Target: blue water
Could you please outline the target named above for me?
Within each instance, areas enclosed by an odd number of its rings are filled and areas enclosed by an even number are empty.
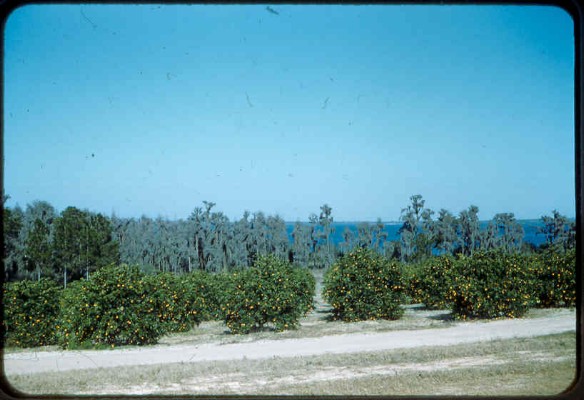
[[[543,226],[541,220],[520,220],[518,221],[524,229],[524,236],[523,241],[537,246],[545,242],[545,236],[541,234],[537,234],[538,228]],[[347,227],[356,234],[358,222],[333,222],[334,231],[332,235],[332,240],[335,245],[337,245],[343,241],[343,233]],[[387,241],[392,241],[399,240],[398,232],[402,224],[395,222],[393,223],[385,223],[384,231],[388,233]],[[294,223],[286,223],[286,226],[289,239],[292,243],[292,232],[294,227]],[[481,229],[485,229],[490,221],[481,221],[480,224]]]

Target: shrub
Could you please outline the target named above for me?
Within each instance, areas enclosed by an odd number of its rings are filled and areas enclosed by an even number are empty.
[[[576,301],[576,281],[575,277],[576,263],[576,255],[575,248],[567,251],[557,251],[549,250],[532,258],[531,269],[534,279],[533,285],[534,289],[534,305],[538,307],[575,307]]]
[[[22,347],[32,347],[56,344],[55,330],[56,322],[59,312],[59,300],[62,290],[51,280],[44,278],[39,281],[23,281],[5,284],[3,296],[4,302],[4,336],[6,345]]]
[[[217,314],[218,316],[217,320],[225,320],[227,307],[226,306],[229,302],[232,296],[232,292],[236,286],[235,281],[240,278],[240,274],[248,269],[247,267],[229,272],[223,272],[214,274],[212,280],[216,288],[217,302],[219,309]]]
[[[306,268],[297,267],[292,269],[291,283],[292,281],[294,283],[293,288],[295,291],[297,298],[297,304],[302,316],[306,315],[314,309],[314,301],[316,282],[314,275]]]
[[[414,304],[423,303],[422,299],[421,278],[422,274],[421,272],[422,268],[422,264],[418,263],[415,264],[401,263],[402,268],[401,272],[404,290],[404,301],[409,304]]]
[[[233,273],[229,279],[230,283],[222,307],[224,321],[232,333],[247,333],[270,325],[277,331],[296,328],[300,317],[311,308],[314,291],[314,282],[307,278],[306,274],[311,272],[295,269],[287,262],[272,256],[259,257],[253,267]]]
[[[189,330],[201,321],[204,308],[204,303],[199,295],[199,290],[189,285],[185,279],[169,272],[147,275],[143,278],[147,286],[157,288],[153,292],[148,294],[149,299],[148,301],[152,300],[153,307],[158,311],[157,315],[162,326],[165,332],[183,332]]]
[[[429,309],[441,309],[448,308],[449,304],[447,301],[447,293],[452,284],[452,275],[454,264],[454,259],[449,256],[441,256],[437,257],[432,257],[427,259],[421,264],[416,281],[416,286],[418,299]]]
[[[138,267],[122,266],[104,267],[92,275],[91,280],[82,280],[71,283],[64,292],[62,297],[60,323],[58,334],[59,343],[66,348],[93,345],[108,345],[112,346],[130,344],[135,345],[154,344],[165,332],[165,328],[161,321],[162,311],[151,296],[158,290],[153,281],[144,278]]]
[[[526,313],[531,301],[530,275],[526,263],[526,257],[519,255],[511,255],[498,252],[478,252],[469,257],[462,257],[455,262],[452,287],[447,291],[447,300],[452,302],[452,311],[455,318],[460,319],[475,318],[520,317]]]
[[[193,309],[197,311],[199,320],[204,321],[221,319],[221,313],[220,306],[222,293],[226,290],[227,285],[226,281],[228,274],[213,274],[202,271],[196,271],[181,276],[181,279],[188,288],[191,296],[191,301]]]
[[[324,280],[323,297],[333,306],[333,318],[345,321],[353,321],[371,319],[399,319],[403,314],[403,310],[400,305],[404,298],[403,293],[404,289],[401,277],[400,266],[396,261],[390,261],[372,250],[360,248],[344,256],[325,273]]]

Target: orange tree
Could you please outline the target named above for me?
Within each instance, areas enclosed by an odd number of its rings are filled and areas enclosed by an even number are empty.
[[[360,248],[344,256],[325,273],[324,281],[323,296],[333,308],[333,318],[345,321],[354,321],[372,319],[398,319],[404,314],[401,305],[404,299],[404,289],[402,281],[400,264],[395,261],[391,261],[372,250]]]
[[[492,252],[477,252],[470,256],[461,256],[454,264],[452,284],[447,291],[446,299],[451,302],[451,307],[454,317],[458,319],[510,317],[509,318],[521,317],[526,313],[531,303],[531,275],[527,266],[527,256],[516,254],[507,254],[497,251]]]
[[[534,305],[538,307],[574,307],[576,303],[576,254],[575,249],[566,250],[559,248],[551,248],[540,254],[535,255],[531,259],[530,270],[533,275],[534,301]]]
[[[420,263],[401,263],[402,268],[401,272],[404,289],[404,301],[409,304],[423,303],[423,291],[421,283],[422,281],[422,272],[424,265]]]
[[[91,280],[81,280],[73,282],[64,291],[61,303],[61,312],[57,329],[59,344],[65,348],[81,346],[107,345],[113,347],[117,345],[136,345],[153,344],[166,332],[167,326],[161,322],[162,310],[158,301],[150,296],[160,289],[153,281],[146,279],[138,267],[125,265],[119,266],[112,265],[103,268],[92,275]]]
[[[173,273],[167,272],[150,275],[146,275],[143,279],[147,286],[157,288],[153,292],[148,294],[148,303],[152,305],[148,310],[150,313],[157,309],[157,316],[165,332],[184,332],[190,330],[194,325],[198,325],[202,319],[205,308],[205,300],[202,295],[202,285],[191,285],[189,281],[183,276],[178,276]]]
[[[203,271],[194,271],[180,276],[180,279],[188,289],[191,297],[190,301],[194,311],[197,311],[197,316],[201,321],[216,320],[221,319],[220,306],[223,293],[226,289],[229,274],[225,273],[211,273]]]
[[[9,346],[28,347],[56,344],[55,330],[56,322],[59,312],[59,299],[62,291],[54,281],[44,278],[37,281],[23,281],[5,284],[3,289],[4,311],[3,323],[5,344]]]
[[[229,285],[222,302],[223,320],[232,333],[248,333],[252,331],[261,329],[265,326],[270,326],[278,331],[297,328],[299,318],[311,310],[315,289],[315,283],[310,271],[293,266],[287,262],[274,256],[264,256],[258,258],[253,267],[235,272],[230,276]]]
[[[417,296],[417,299],[425,305],[429,309],[441,309],[448,308],[447,293],[452,284],[453,275],[454,259],[450,256],[438,256],[431,257],[423,261],[417,270],[415,277],[410,282],[416,287],[414,292]]]

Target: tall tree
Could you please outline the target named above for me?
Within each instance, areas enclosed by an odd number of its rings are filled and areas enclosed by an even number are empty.
[[[53,223],[58,213],[51,204],[45,201],[37,201],[27,205],[24,215],[23,237],[25,252],[25,268],[39,279],[42,274],[52,275],[52,248],[51,241],[53,232]]]
[[[211,259],[211,270],[216,271],[225,271],[231,269],[233,266],[232,257],[233,253],[232,244],[233,232],[228,218],[221,212],[216,212],[211,214],[210,224],[211,226],[210,249]]]
[[[90,273],[106,265],[120,261],[118,242],[113,238],[111,222],[101,214],[93,214],[88,211],[81,210],[74,207],[67,207],[55,221],[53,246],[56,266],[63,277],[63,281],[65,288],[68,281],[79,278],[83,275],[89,280]]]
[[[434,223],[433,228],[434,245],[440,254],[453,254],[457,245],[457,235],[456,231],[458,222],[455,216],[444,208],[439,211],[438,217]]]
[[[39,220],[45,225],[50,227],[54,221],[57,216],[57,212],[51,204],[45,201],[39,201],[37,200],[27,205],[25,212],[25,221],[27,233],[32,229],[36,221]]]
[[[495,249],[499,247],[498,229],[497,224],[493,221],[489,221],[488,225],[487,225],[486,229],[480,232],[480,248],[487,251]]]
[[[27,269],[30,271],[35,271],[38,280],[40,280],[42,274],[51,274],[52,246],[50,239],[50,229],[44,222],[37,218],[34,222],[33,226],[28,235],[26,241],[26,246],[25,255],[27,262]]]
[[[374,241],[374,235],[372,227],[368,222],[362,221],[357,224],[357,239],[356,237],[357,246],[363,248],[371,248]]]
[[[79,277],[85,265],[82,256],[86,241],[84,238],[86,219],[86,213],[74,207],[67,207],[55,221],[55,227],[54,246],[56,263],[60,272],[62,272],[64,286],[66,287],[69,279]]]
[[[356,243],[359,247],[372,249],[382,254],[385,252],[385,241],[387,240],[388,234],[385,230],[385,226],[379,217],[375,223],[363,222],[359,222],[357,225],[357,234]]]
[[[401,212],[400,220],[404,223],[398,232],[400,235],[400,241],[402,248],[401,254],[402,260],[407,262],[423,258],[431,254],[432,241],[430,236],[431,232],[432,218],[433,211],[428,209],[424,208],[425,201],[420,194],[410,197],[411,204],[404,208]]]
[[[332,209],[328,204],[325,204],[320,207],[320,212],[318,222],[321,227],[321,231],[320,238],[323,242],[319,250],[321,251],[322,255],[321,259],[325,267],[329,266],[334,262],[335,258],[335,254],[333,245],[331,240],[331,236],[334,232]]]
[[[269,253],[275,255],[279,258],[284,259],[288,257],[289,247],[289,241],[285,221],[280,216],[276,215],[277,216],[268,216],[266,221],[269,247]]]
[[[313,245],[312,234],[312,227],[304,223],[296,222],[292,232],[293,242],[292,246],[293,258],[293,262],[305,266],[309,266],[310,261],[311,249]]]
[[[268,230],[266,217],[264,213],[260,211],[253,213],[251,223],[252,241],[252,256],[254,263],[258,256],[265,255],[269,254],[268,235]]]
[[[322,233],[319,228],[319,217],[314,213],[309,216],[310,237],[311,241],[310,247],[309,262],[310,268],[320,268],[324,265],[323,254],[321,249],[322,245]]]
[[[430,257],[432,254],[433,245],[435,240],[434,235],[434,222],[432,217],[435,212],[425,207],[421,214],[421,221],[419,224],[419,232],[417,236],[415,241],[416,253],[415,259],[418,260],[424,259]]]
[[[120,262],[119,243],[113,235],[113,228],[110,220],[101,214],[86,213],[86,218],[84,227],[85,238],[86,278],[89,279],[89,273],[110,264],[116,264]]]
[[[516,252],[521,250],[523,240],[524,232],[523,228],[516,220],[513,213],[499,213],[494,216],[493,220],[498,232],[498,247],[507,252]]]
[[[25,246],[24,241],[23,226],[24,214],[18,206],[13,209],[3,207],[3,227],[4,245],[3,252],[5,272],[5,280],[10,281],[20,278],[25,271],[24,264],[24,252]]]
[[[201,207],[195,207],[194,211],[193,211],[188,219],[192,227],[191,231],[192,239],[192,243],[194,248],[195,254],[195,262],[197,266],[200,270],[205,270],[206,263],[205,250],[205,238],[206,234],[204,224],[205,215]]]
[[[357,236],[353,230],[349,226],[345,226],[342,234],[343,240],[339,245],[339,252],[342,254],[346,254],[350,252],[357,244]]]
[[[251,266],[253,264],[253,260],[251,256],[252,248],[252,227],[249,218],[251,214],[246,210],[240,220],[235,223],[234,230],[234,245],[233,243],[235,265],[239,267]]]
[[[374,241],[375,241],[374,248],[379,252],[383,253],[388,236],[388,232],[385,229],[385,224],[378,217],[374,227],[373,225]]]
[[[477,206],[472,205],[466,210],[460,212],[458,220],[458,227],[457,231],[461,241],[461,250],[464,255],[472,255],[476,249],[480,248],[480,228],[478,216],[478,212],[479,210]]]
[[[551,216],[542,216],[541,219],[543,226],[538,229],[538,234],[542,234],[545,235],[547,248],[552,246],[565,249],[575,247],[575,238],[576,236],[575,223],[570,221],[567,217],[561,214],[557,210],[553,210]]]

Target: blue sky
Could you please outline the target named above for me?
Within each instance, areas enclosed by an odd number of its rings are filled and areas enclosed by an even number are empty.
[[[574,61],[573,21],[559,8],[532,6],[271,6],[275,14],[262,5],[168,6],[146,5],[34,5],[15,10],[5,25],[4,104],[4,189],[11,197],[8,207],[46,199],[60,211],[69,205],[123,217],[156,216],[185,219],[203,200],[212,201],[231,219],[239,218],[245,210],[277,214],[290,221],[305,220],[325,202],[332,206],[335,220],[397,220],[412,194],[423,194],[430,209],[444,208],[456,213],[475,203],[483,220],[499,212],[513,212],[519,218],[538,218],[554,209],[573,218],[575,212],[574,169]]]

